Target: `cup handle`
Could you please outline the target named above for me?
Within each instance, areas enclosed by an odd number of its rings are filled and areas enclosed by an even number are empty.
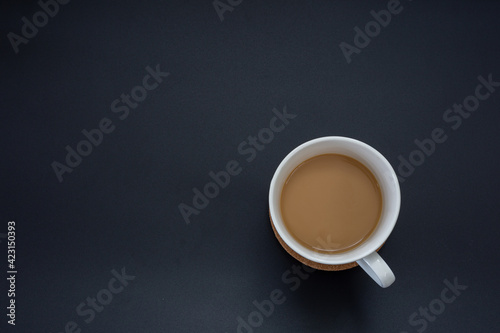
[[[389,287],[395,280],[395,276],[391,269],[377,252],[374,252],[369,255],[357,261],[358,265],[376,282],[383,288]]]

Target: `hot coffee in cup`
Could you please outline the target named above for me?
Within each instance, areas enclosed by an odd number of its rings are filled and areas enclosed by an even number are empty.
[[[376,251],[385,241],[395,225],[399,211],[400,201],[400,191],[396,174],[387,160],[373,148],[359,141],[343,137],[324,137],[307,142],[296,148],[281,162],[272,179],[269,195],[270,215],[276,231],[280,237],[291,249],[304,258],[319,264],[338,265],[356,262],[378,283],[384,288],[395,282],[394,274]]]

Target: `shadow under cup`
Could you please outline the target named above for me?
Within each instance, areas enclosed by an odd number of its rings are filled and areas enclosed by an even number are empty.
[[[283,241],[294,251],[301,256],[316,263],[330,265],[340,265],[354,262],[370,255],[382,246],[394,228],[400,210],[400,190],[397,176],[389,162],[377,151],[369,145],[354,139],[343,137],[324,137],[309,141],[301,145],[288,154],[278,167],[271,182],[269,196],[270,215],[275,229]],[[286,180],[295,168],[303,162],[315,156],[323,154],[337,154],[346,155],[355,159],[363,164],[371,171],[378,181],[382,196],[382,209],[379,221],[375,229],[367,239],[359,245],[347,251],[338,253],[324,253],[315,251],[304,246],[293,237],[284,224],[280,208],[281,193]]]

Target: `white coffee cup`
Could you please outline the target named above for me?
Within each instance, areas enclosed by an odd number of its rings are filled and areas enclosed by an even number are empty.
[[[339,265],[355,262],[374,280],[383,288],[390,286],[395,280],[395,276],[390,268],[377,252],[378,248],[382,246],[389,236],[395,225],[399,214],[401,198],[398,177],[390,164],[377,150],[362,142],[351,138],[336,136],[329,136],[315,139],[302,144],[296,148],[285,157],[276,170],[270,185],[269,198],[270,216],[276,231],[285,243],[294,251],[301,256],[318,264]],[[287,178],[297,166],[308,159],[321,154],[340,154],[350,156],[365,165],[375,176],[380,186],[383,200],[381,216],[378,225],[368,239],[358,246],[345,252],[331,254],[318,252],[305,247],[296,240],[285,227],[281,213],[280,204],[282,190]]]

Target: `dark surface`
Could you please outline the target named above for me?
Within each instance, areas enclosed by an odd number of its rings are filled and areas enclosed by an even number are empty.
[[[348,65],[338,44],[353,43],[355,25],[362,27],[372,19],[369,11],[385,9],[388,2],[308,1],[243,1],[220,20],[210,0],[204,1],[128,1],[112,4],[71,1],[15,53],[7,37],[8,32],[21,33],[23,15],[30,19],[40,8],[35,1],[0,6],[1,70],[0,108],[2,197],[0,232],[7,233],[7,221],[16,221],[16,326],[7,325],[6,309],[1,312],[2,332],[63,332],[68,322],[74,321],[82,332],[237,332],[237,317],[247,318],[256,309],[252,302],[267,300],[274,289],[281,289],[286,300],[253,332],[473,332],[498,332],[499,318],[498,254],[500,250],[498,158],[500,118],[500,91],[495,92],[455,131],[443,119],[444,111],[473,94],[480,75],[500,81],[500,3],[492,1],[402,2],[403,9]],[[398,225],[380,252],[396,274],[396,283],[387,289],[379,288],[359,267],[345,272],[314,272],[298,286],[281,278],[297,262],[281,248],[269,225],[267,195],[271,175],[287,153],[305,141],[330,134],[357,138],[377,148],[397,169],[399,154],[407,159],[416,146],[413,140],[429,138],[434,128],[442,128],[448,138],[401,184],[402,204]],[[208,172],[223,170],[229,160],[239,161],[242,171],[187,225],[178,210],[179,203],[192,204],[193,188],[201,189],[210,180]],[[80,131],[96,128],[103,117],[109,118],[116,127],[60,184],[50,164],[54,161],[64,163],[66,144],[74,148],[84,137]],[[141,83],[147,66],[156,67],[171,74],[125,119],[110,110],[111,102]],[[273,108],[298,115],[250,162],[237,150],[240,143],[269,125]],[[94,317],[77,315],[77,306],[108,286],[113,270],[122,270],[136,277]],[[439,297],[445,286],[444,279],[468,286],[441,314],[412,326],[409,317]],[[0,238],[2,277],[7,270],[7,242]],[[1,308],[7,307],[7,283],[0,282]]]

